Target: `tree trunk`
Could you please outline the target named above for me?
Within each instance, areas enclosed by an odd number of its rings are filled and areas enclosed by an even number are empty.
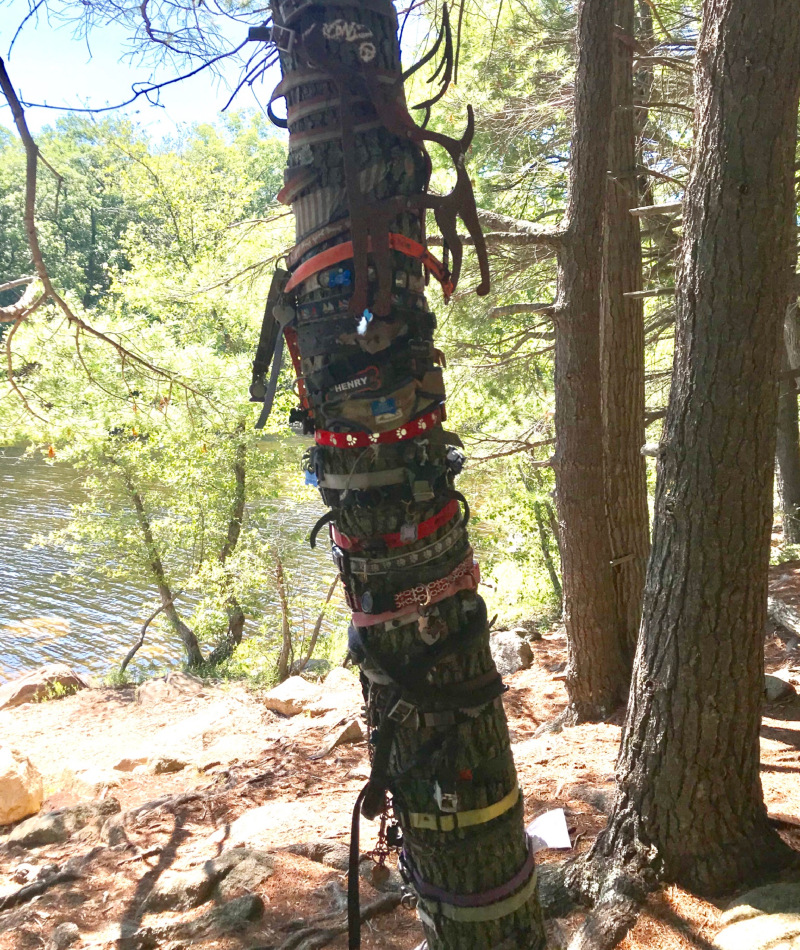
[[[578,22],[578,62],[575,86],[575,112],[570,175],[570,197],[559,261],[561,298],[556,311],[555,391],[556,452],[554,457],[564,597],[564,617],[568,643],[567,689],[569,696],[568,721],[602,720],[626,698],[629,681],[626,644],[617,621],[604,488],[603,425],[601,410],[600,328],[604,206],[607,172],[607,149],[611,120],[611,62],[614,0],[582,0]]]
[[[782,514],[784,542],[795,544],[800,543],[800,429],[798,419],[797,377],[782,377],[780,381],[777,429],[776,462],[776,475],[780,510]],[[787,308],[784,326],[784,342],[781,367],[783,372],[800,367],[800,356],[798,352],[797,315],[797,306],[795,302]]]
[[[415,253],[383,248],[386,229],[406,241],[424,242],[424,223],[412,200],[427,187],[425,157],[413,127],[400,134],[395,124],[406,123],[395,10],[389,0],[374,0],[361,6],[308,5],[288,24],[295,36],[292,52],[281,54],[290,130],[287,188],[295,215],[298,245],[289,257],[293,271],[325,250],[370,234],[373,252],[365,313],[347,314],[366,269],[351,255],[316,279],[300,283],[293,298],[299,354],[318,441],[307,462],[331,511],[337,545],[334,552],[353,613],[350,649],[362,668],[373,761],[371,780],[358,802],[367,818],[381,814],[388,789],[403,836],[406,873],[413,882],[430,950],[539,950],[546,945],[498,677],[490,654],[485,605],[475,591],[477,575],[452,481],[460,466],[457,437],[443,431],[436,413],[444,397],[432,335],[435,322],[424,298],[424,273]],[[377,278],[386,255],[391,259],[392,306],[384,308]],[[352,447],[329,440],[330,432],[353,433]],[[391,440],[378,444],[376,433],[392,433]],[[396,208],[383,217],[377,203]]]
[[[646,865],[662,878],[710,895],[729,891],[759,872],[785,863],[787,850],[768,821],[759,778],[759,732],[763,674],[763,632],[766,618],[780,334],[794,261],[793,171],[800,71],[800,7],[792,0],[706,0],[696,68],[697,109],[694,165],[684,201],[684,246],[678,274],[676,349],[671,393],[658,470],[653,550],[647,571],[643,623],[618,769],[618,791],[613,813],[589,860],[618,869]]]
[[[180,637],[184,647],[189,667],[195,668],[203,665],[204,659],[195,633],[180,617],[174,604],[175,596],[171,591],[156,543],[152,531],[151,523],[147,514],[142,496],[126,472],[123,471],[123,479],[135,509],[137,520],[147,548],[151,574],[156,584],[162,604],[163,611],[175,633]]]
[[[646,563],[649,552],[649,517],[645,460],[640,451],[645,441],[644,332],[644,301],[624,296],[642,289],[642,258],[639,219],[628,212],[639,204],[637,164],[638,127],[633,107],[634,0],[616,0],[612,68],[612,99],[614,107],[609,145],[609,174],[606,201],[603,307],[601,329],[602,393],[605,492],[617,617],[627,664],[631,668],[639,629]]]
[[[234,490],[226,538],[219,556],[219,563],[224,566],[238,543],[245,513],[246,497],[246,445],[243,440],[244,424],[240,423],[236,428],[236,433],[240,438],[235,448],[233,469],[234,479]],[[229,658],[242,640],[246,618],[240,604],[232,591],[233,579],[226,571],[226,584],[229,591],[226,601],[226,611],[228,619],[228,626],[224,636],[211,653],[208,661],[210,665],[216,665]]]
[[[293,653],[288,599],[283,564],[280,556],[276,551],[275,558],[275,571],[276,585],[281,611],[281,646],[277,666],[278,683],[285,681],[289,675]]]
[[[562,605],[563,591],[551,549],[551,540],[547,525],[552,515],[552,510],[549,503],[537,501],[534,504],[534,513],[539,535],[540,547],[545,565],[548,572],[555,597],[558,602]],[[553,540],[557,545],[558,539],[554,535]]]

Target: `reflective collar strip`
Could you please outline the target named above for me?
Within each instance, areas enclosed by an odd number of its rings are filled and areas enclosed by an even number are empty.
[[[480,582],[480,571],[479,564],[473,561],[470,567],[467,563],[474,558],[471,550],[468,556],[451,574],[444,578],[426,585],[422,585],[395,595],[395,602],[399,601],[397,610],[374,614],[355,611],[352,615],[352,623],[358,627],[368,627],[398,618],[411,613],[416,613],[420,606],[428,606],[439,602],[463,590],[475,590]]]
[[[326,430],[317,430],[315,436],[316,444],[338,448],[361,448],[368,447],[378,444],[393,444],[414,438],[434,428],[446,419],[444,406],[440,406],[430,412],[422,415],[397,428],[383,432],[376,432],[338,433]]]
[[[520,790],[518,784],[503,799],[488,807],[449,814],[421,813],[409,813],[410,827],[445,832],[486,823],[503,814],[515,806],[520,796]]]
[[[424,246],[402,234],[389,233],[389,247],[409,257],[420,260],[441,283],[445,300],[449,300],[454,290],[449,273],[442,263],[427,250]],[[351,240],[336,245],[323,251],[301,264],[293,273],[286,287],[285,293],[289,293],[305,280],[322,270],[349,259],[353,259],[353,244]],[[372,238],[368,236],[368,250],[372,252]]]
[[[402,531],[379,536],[376,540],[385,544],[387,548],[398,548],[426,538],[453,518],[458,510],[458,501],[454,498],[442,509],[432,517],[414,526],[415,530],[415,537],[404,539]],[[339,531],[332,523],[330,529],[331,540],[339,547],[346,551],[356,553],[364,549],[365,542],[360,539],[348,537]]]

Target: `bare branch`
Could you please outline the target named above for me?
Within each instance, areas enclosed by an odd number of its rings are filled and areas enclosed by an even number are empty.
[[[35,217],[35,207],[39,150],[28,128],[23,109],[11,83],[4,61],[0,57],[0,87],[9,105],[26,154],[26,187],[23,219],[29,246],[38,277],[46,291],[41,299],[50,298],[58,305],[70,324],[110,345],[123,359],[127,358],[136,364],[151,371],[156,375],[171,380],[176,378],[169,372],[160,368],[126,348],[118,341],[88,324],[75,314],[60,294],[56,291],[45,264],[39,240]],[[179,385],[196,395],[205,398],[203,393],[184,382],[176,379]]]
[[[28,276],[9,281],[0,285],[0,292],[6,291],[32,282],[36,280],[36,275]]]

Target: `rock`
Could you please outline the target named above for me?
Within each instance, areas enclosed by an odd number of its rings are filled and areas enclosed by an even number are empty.
[[[780,675],[776,675],[766,674],[765,679],[764,693],[767,703],[773,703],[788,698],[797,694],[797,691],[793,684],[785,679]],[[787,671],[778,671],[785,675]]]
[[[17,883],[22,884],[32,883],[38,876],[41,870],[38,866],[28,863],[21,863],[14,868],[11,874],[11,878]]]
[[[251,922],[260,919],[264,912],[264,902],[259,896],[252,894],[246,894],[229,901],[205,914],[198,922],[201,926],[195,928],[196,933],[207,927],[211,930],[225,933],[243,929]]]
[[[149,913],[157,913],[168,911],[188,910],[198,906],[208,900],[211,895],[215,881],[206,873],[204,867],[185,872],[178,871],[168,872],[159,877],[144,903],[144,910]]]
[[[346,690],[350,691],[355,690],[361,695],[361,687],[358,678],[342,667],[335,667],[328,673],[323,682],[324,690]]]
[[[151,757],[147,760],[146,767],[147,772],[156,775],[173,773],[181,771],[187,767],[188,763],[182,759],[167,755],[156,755]]]
[[[357,743],[366,740],[366,734],[361,721],[357,719],[353,719],[346,723],[331,737],[329,737],[322,750],[310,757],[313,759],[321,758],[328,754],[335,748],[340,745]]]
[[[156,705],[168,700],[183,699],[198,695],[203,691],[204,683],[199,678],[185,672],[173,671],[162,677],[147,681],[139,686],[136,691],[136,703],[143,705]]]
[[[512,632],[501,632],[490,637],[490,649],[499,673],[503,676],[510,675],[520,670],[529,668],[533,661],[533,652],[528,642]]]
[[[292,676],[266,694],[264,702],[267,709],[288,716],[292,716],[302,712],[305,708],[321,698],[321,692],[319,686],[313,685],[299,676]]]
[[[508,632],[514,634],[522,639],[527,639],[529,633],[527,628],[521,626],[509,628]]]
[[[24,754],[7,746],[0,746],[0,825],[10,824],[37,813],[41,807],[43,799],[43,783],[41,774]]]
[[[59,698],[89,687],[88,681],[64,664],[50,664],[26,674],[0,687],[0,709],[9,708],[36,701]]]
[[[331,670],[331,664],[328,660],[311,658],[304,666],[300,660],[294,662],[290,669],[291,674],[322,677]]]
[[[8,837],[8,844],[15,844],[24,848],[32,848],[66,841],[76,832],[92,824],[99,830],[109,816],[120,813],[120,804],[115,798],[108,798],[103,801],[84,803],[50,812],[28,819],[15,827]]]
[[[72,922],[63,922],[55,927],[51,934],[49,942],[46,946],[46,950],[64,950],[80,938],[80,932],[78,926]]]
[[[88,768],[79,770],[74,773],[74,778],[75,782],[87,787],[95,794],[99,795],[107,788],[113,788],[120,785],[119,777],[115,775],[112,771],[93,766]]]
[[[271,855],[264,852],[241,848],[225,851],[218,857],[204,863],[202,867],[184,872],[173,872],[162,875],[156,882],[145,901],[144,908],[148,913],[157,913],[165,911],[187,910],[198,906],[208,900],[214,893],[223,898],[231,897],[256,886],[272,874],[274,863]]]
[[[274,858],[267,852],[243,848],[233,848],[222,853],[219,857],[207,862],[205,868],[206,872],[215,882],[219,895],[225,899],[233,897],[256,887],[273,874]]]
[[[148,760],[147,756],[142,755],[142,756],[123,757],[117,764],[112,767],[116,770],[127,772],[132,772],[138,767],[146,764]]]
[[[748,892],[733,902],[721,917],[722,928],[716,936],[713,945],[718,950],[800,950],[800,882],[768,885]]]

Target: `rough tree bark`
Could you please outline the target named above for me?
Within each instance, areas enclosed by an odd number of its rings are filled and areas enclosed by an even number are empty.
[[[777,429],[776,462],[776,478],[780,510],[782,514],[784,540],[793,544],[800,543],[800,429],[798,421],[797,377],[782,376],[780,382]],[[797,305],[795,301],[787,308],[784,324],[784,342],[781,367],[783,373],[800,367],[800,349],[797,326]]]
[[[395,250],[390,253],[394,296],[388,314],[379,313],[376,272],[370,274],[368,315],[362,324],[348,312],[348,300],[360,275],[351,250],[341,265],[299,285],[293,299],[301,372],[309,393],[318,444],[308,460],[308,470],[317,479],[337,534],[336,558],[354,611],[350,648],[361,664],[373,753],[372,779],[364,794],[382,790],[381,773],[387,778],[430,950],[540,950],[546,942],[523,825],[523,810],[495,668],[490,653],[485,607],[476,592],[468,535],[452,504],[458,440],[434,420],[412,439],[404,427],[442,400],[420,377],[410,403],[398,388],[411,358],[428,366],[425,381],[436,377],[438,359],[432,347],[433,320],[423,296],[423,272],[418,259]],[[396,134],[376,114],[375,100],[357,77],[367,62],[377,90],[385,82],[405,119],[395,12],[389,0],[350,5],[307,5],[287,23],[281,15],[291,7],[274,1],[273,20],[288,25],[298,38],[291,52],[281,52],[290,139],[286,179],[295,216],[298,244],[290,256],[292,270],[356,236],[356,217],[379,244],[382,225],[371,207],[399,196],[418,194],[427,180],[423,155],[412,134]],[[425,234],[417,211],[404,209],[389,217],[387,230],[419,243]],[[389,430],[401,441],[348,449],[320,433],[338,431],[364,434],[365,439]],[[408,603],[413,600],[417,611],[377,622],[376,603]],[[417,529],[447,509],[454,513],[424,538]],[[327,39],[315,61],[304,50],[321,35]],[[346,400],[333,388],[336,377],[356,395]],[[386,550],[389,535],[403,544]],[[362,426],[341,422],[359,415]],[[357,124],[343,137],[345,120]],[[371,388],[357,398],[362,381]],[[408,706],[396,706],[398,694]]]
[[[608,162],[609,173],[606,202],[603,302],[601,326],[602,396],[605,498],[611,547],[612,575],[616,600],[616,615],[627,667],[632,667],[640,621],[646,564],[649,551],[649,518],[645,460],[640,451],[645,439],[644,332],[644,301],[624,295],[642,290],[642,256],[639,218],[629,214],[629,209],[639,205],[637,161],[639,127],[633,104],[633,64],[635,17],[634,0],[616,0],[612,66],[612,114]]]
[[[599,921],[612,919],[605,906],[611,892],[644,889],[657,879],[675,881],[704,894],[719,894],[787,861],[787,850],[768,821],[759,776],[759,733],[763,672],[763,633],[766,617],[780,334],[795,260],[793,170],[800,72],[800,7],[792,0],[706,0],[696,66],[695,160],[684,202],[684,240],[678,275],[676,348],[670,403],[660,450],[653,543],[645,590],[642,628],[618,768],[618,788],[613,812],[586,865],[575,869],[576,880],[594,881],[605,913],[595,915],[574,947],[596,947]]]
[[[575,85],[575,112],[570,171],[570,197],[559,255],[560,297],[556,311],[555,389],[556,449],[553,462],[560,531],[565,624],[568,642],[567,687],[570,702],[565,719],[572,722],[603,719],[626,698],[629,681],[629,667],[617,617],[611,565],[612,552],[606,516],[601,388],[600,331],[604,209],[607,173],[607,151],[611,121],[611,62],[614,0],[582,0],[578,16],[578,61]]]

